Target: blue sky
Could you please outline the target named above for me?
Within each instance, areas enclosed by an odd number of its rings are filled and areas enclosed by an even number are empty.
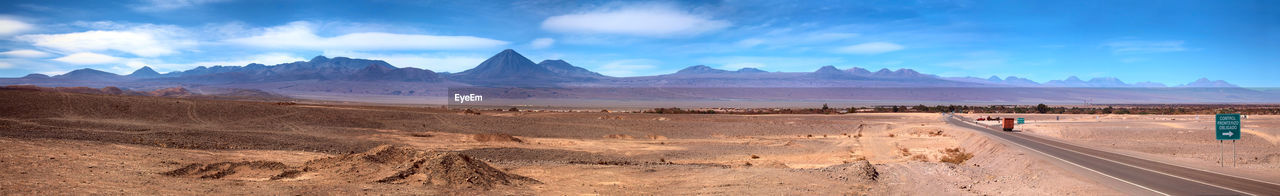
[[[373,1],[367,2],[204,0],[143,1],[7,1],[0,9],[0,77],[16,77],[31,73],[56,74],[85,67],[125,74],[144,65],[165,72],[214,65],[274,64],[309,59],[315,55],[340,56],[385,60],[399,67],[417,67],[443,72],[462,72],[505,48],[515,49],[533,60],[560,59],[611,76],[663,75],[696,64],[727,69],[754,67],[770,71],[812,71],[829,64],[844,69],[856,66],[873,70],[907,68],[943,76],[1018,76],[1041,82],[1075,76],[1083,78],[1116,77],[1128,83],[1147,81],[1178,85],[1203,77],[1225,80],[1241,86],[1280,87],[1280,21],[1280,4],[1275,1],[1106,1],[1084,2],[962,1],[444,1]]]

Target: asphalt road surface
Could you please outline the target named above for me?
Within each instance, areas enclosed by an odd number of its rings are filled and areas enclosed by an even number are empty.
[[[984,132],[1024,147],[1115,179],[1161,195],[1280,195],[1280,184],[1249,179],[1157,162],[1083,147],[1029,135],[1018,132],[1006,132],[995,126],[988,126],[977,124],[957,116],[947,116],[946,121],[951,124]]]

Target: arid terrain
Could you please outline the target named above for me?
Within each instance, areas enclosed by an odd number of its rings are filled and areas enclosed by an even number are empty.
[[[336,105],[283,102],[261,102],[86,94],[8,89],[0,92],[0,143],[6,150],[0,152],[0,194],[271,194],[538,194],[547,195],[724,194],[728,195],[833,194],[982,195],[1116,195],[1121,193],[1037,156],[970,130],[944,124],[939,114],[754,115],[480,111],[478,115],[435,107]],[[1178,139],[1179,143],[1124,142],[1080,136],[1093,131],[1069,123],[1098,124],[1082,114],[1062,123],[1045,122],[1054,116],[1033,116],[1026,131],[1095,146],[1117,145],[1116,150],[1196,164],[1212,164],[1214,148],[1175,154],[1178,147],[1215,147],[1215,142],[1188,135],[1148,134],[1139,140]],[[1257,134],[1276,135],[1262,123],[1245,126],[1247,134],[1241,144],[1241,172],[1267,171],[1276,161],[1277,146]],[[1098,131],[1128,121],[1162,116],[1105,117]],[[1171,131],[1198,131],[1178,115],[1176,123],[1170,120]],[[1273,117],[1253,117],[1246,122],[1274,122]],[[1274,180],[1275,173],[1255,173]],[[1141,123],[1163,123],[1157,118]]]

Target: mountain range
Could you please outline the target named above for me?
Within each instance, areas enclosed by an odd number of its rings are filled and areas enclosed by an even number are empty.
[[[635,81],[656,80],[654,84],[667,83],[682,79],[712,79],[738,81],[748,83],[753,80],[775,81],[780,80],[791,80],[797,82],[784,82],[774,87],[807,87],[812,80],[827,80],[837,86],[850,87],[954,87],[958,86],[989,87],[1167,87],[1161,83],[1143,82],[1130,84],[1113,77],[1092,78],[1086,81],[1074,76],[1064,79],[1038,83],[1028,79],[1011,76],[1002,79],[994,75],[986,79],[971,77],[943,77],[920,73],[911,69],[883,69],[873,72],[858,66],[843,70],[829,65],[808,73],[798,72],[769,72],[755,68],[743,68],[734,71],[718,69],[703,65],[691,66],[670,74],[633,77],[611,77],[573,65],[563,60],[545,60],[535,63],[514,50],[506,49],[489,58],[474,68],[453,74],[441,74],[428,70],[409,67],[399,68],[380,60],[356,59],[341,57],[330,58],[318,56],[310,60],[268,66],[254,63],[243,66],[201,66],[188,70],[171,72],[162,74],[149,67],[143,67],[126,76],[85,68],[50,77],[40,74],[32,74],[19,79],[39,80],[96,81],[137,81],[141,80],[201,83],[231,83],[314,80],[429,82],[438,82],[449,80],[472,85],[487,86],[576,86],[585,83],[608,86],[648,85],[635,83]],[[1224,81],[1201,79],[1174,87],[1237,87]],[[862,83],[880,85],[858,85]]]
[[[507,48],[471,69],[456,73],[437,73],[430,70],[408,67],[397,67],[380,60],[317,56],[310,60],[272,65],[254,63],[243,66],[201,66],[188,70],[160,73],[149,67],[143,67],[125,76],[92,69],[81,69],[54,76],[32,74],[19,78],[0,79],[0,84],[26,84],[60,86],[92,85],[114,85],[139,88],[158,88],[166,85],[231,87],[281,91],[316,92],[361,94],[424,95],[429,92],[441,95],[439,88],[468,87],[560,87],[564,88],[585,87],[682,87],[705,88],[742,87],[759,88],[950,88],[955,87],[988,88],[1167,88],[1185,87],[1206,88],[1240,88],[1225,81],[1202,78],[1190,83],[1170,87],[1163,84],[1149,82],[1127,83],[1113,77],[1102,77],[1085,80],[1072,76],[1065,79],[1038,83],[1029,79],[1010,76],[1003,78],[992,76],[987,78],[965,77],[944,77],[921,73],[911,69],[881,69],[873,72],[859,67],[843,69],[828,65],[811,72],[770,72],[754,68],[744,68],[731,71],[700,65],[691,66],[669,74],[629,77],[611,77],[573,65],[563,60],[546,60],[536,63],[515,51]]]

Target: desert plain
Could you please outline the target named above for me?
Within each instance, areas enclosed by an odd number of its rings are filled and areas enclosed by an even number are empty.
[[[0,89],[0,195],[92,194],[99,195],[425,195],[448,194],[515,195],[968,195],[1126,195],[1128,191],[1046,157],[976,131],[947,124],[939,113],[883,113],[767,115],[618,113],[612,112],[547,112],[483,110],[472,112],[437,106],[398,106],[312,102],[245,101],[85,94],[15,89]],[[1127,155],[1274,182],[1280,179],[1280,116],[1248,116],[1233,167],[1219,167],[1219,142],[1211,138],[1211,117],[1188,115],[1062,115],[1040,114],[963,114],[967,119],[982,116],[1025,117],[1029,121],[1018,129],[1023,133]]]

